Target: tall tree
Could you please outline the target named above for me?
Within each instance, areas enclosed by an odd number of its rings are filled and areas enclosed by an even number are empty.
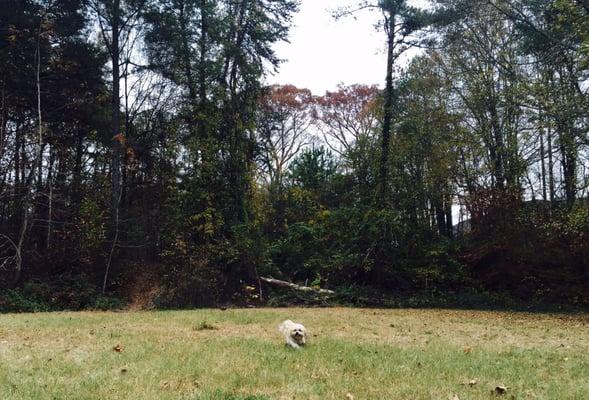
[[[251,178],[254,167],[255,140],[253,136],[258,100],[262,92],[261,80],[267,66],[276,67],[279,61],[272,47],[277,41],[286,40],[292,14],[297,8],[297,1],[291,0],[235,0],[231,1],[189,0],[151,2],[145,17],[149,27],[146,38],[150,65],[178,88],[184,97],[181,106],[190,158],[189,170],[192,174],[182,177],[189,183],[192,192],[190,210],[198,224],[212,228],[205,231],[211,233],[197,239],[195,245],[208,241],[233,240],[235,226],[248,224],[251,192]],[[248,273],[251,266],[231,265],[227,268],[227,293],[232,292],[243,273]]]
[[[111,188],[110,199],[110,221],[105,263],[105,268],[102,285],[102,291],[105,292],[111,267],[119,239],[120,219],[120,205],[122,193],[122,172],[121,167],[123,151],[126,139],[121,129],[121,106],[120,81],[122,77],[121,70],[121,55],[125,44],[132,39],[133,24],[147,0],[91,0],[90,3],[99,26],[101,36],[110,56],[112,89],[111,98],[111,116],[109,145],[111,154],[110,167]]]
[[[356,187],[360,202],[370,202],[374,190],[374,160],[377,150],[378,133],[381,129],[382,109],[381,92],[376,86],[356,85],[346,86],[340,85],[337,91],[327,92],[316,100],[315,113],[316,125],[323,136],[326,145],[341,157],[346,168],[354,174]]]
[[[268,88],[266,94],[260,99],[259,114],[256,130],[256,138],[259,149],[259,159],[263,175],[267,180],[271,203],[275,209],[274,226],[275,232],[282,232],[285,226],[284,205],[284,183],[287,166],[305,145],[309,144],[311,137],[309,128],[312,122],[312,115],[313,97],[308,89],[299,89],[291,85],[281,86],[276,85]]]
[[[64,173],[56,173],[57,167],[63,171],[69,160],[69,154],[64,148],[71,135],[84,125],[84,120],[93,107],[99,108],[99,102],[94,97],[103,89],[101,75],[101,56],[99,51],[83,37],[86,26],[82,2],[75,1],[27,2],[10,2],[3,8],[0,17],[8,26],[7,44],[0,54],[0,62],[3,73],[0,85],[2,89],[2,136],[0,148],[0,197],[9,196],[3,201],[3,220],[11,222],[1,232],[16,239],[23,249],[33,244],[50,250],[53,233],[55,229],[53,221],[57,204],[56,197],[67,198],[67,186]],[[30,253],[23,251],[22,260],[28,264]],[[18,227],[18,233],[10,230],[9,226]],[[60,201],[58,206],[62,208],[64,204]],[[13,212],[4,207],[15,208]]]
[[[430,40],[426,34],[426,29],[440,20],[440,16],[410,5],[406,0],[380,0],[376,2],[362,1],[357,7],[340,10],[335,16],[342,17],[366,9],[377,9],[381,11],[383,16],[380,25],[386,36],[387,59],[386,63],[385,86],[383,93],[383,112],[379,168],[377,183],[378,191],[376,200],[382,207],[386,207],[388,195],[391,133],[393,128],[393,119],[396,111],[396,97],[394,83],[395,66],[401,55],[413,47],[426,45]]]

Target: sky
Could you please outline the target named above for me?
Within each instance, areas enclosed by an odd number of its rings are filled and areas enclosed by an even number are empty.
[[[384,33],[375,29],[374,25],[378,22],[380,15],[377,11],[362,11],[354,17],[346,17],[336,21],[332,15],[333,9],[358,2],[346,0],[302,0],[300,11],[295,15],[290,33],[290,43],[280,43],[274,47],[278,57],[284,60],[277,74],[267,78],[268,83],[292,84],[298,87],[311,89],[314,94],[324,94],[326,90],[334,91],[339,83],[351,84],[356,83],[381,85],[384,81],[386,68],[385,39]]]
[[[290,43],[282,42],[274,47],[279,58],[285,60],[281,65],[277,74],[268,76],[267,80],[268,84],[292,84],[298,87],[311,89],[314,94],[319,95],[335,90],[339,83],[350,84],[376,84],[382,88],[386,70],[385,33],[374,28],[382,16],[377,10],[366,10],[356,13],[354,17],[348,16],[336,21],[332,15],[334,10],[343,6],[358,4],[359,0],[302,0],[299,13],[295,15],[289,37]],[[420,0],[409,2],[419,6],[426,1]]]

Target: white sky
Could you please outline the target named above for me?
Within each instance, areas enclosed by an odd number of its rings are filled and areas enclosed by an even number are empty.
[[[353,84],[351,83],[380,84],[384,82],[386,67],[386,55],[384,51],[385,36],[383,32],[378,32],[374,27],[381,15],[375,11],[363,11],[357,14],[356,18],[346,17],[335,21],[331,12],[336,8],[358,2],[346,0],[302,0],[299,13],[295,15],[290,33],[290,43],[280,43],[275,48],[279,58],[286,60],[280,67],[278,74],[268,77],[268,83],[292,84],[298,87],[311,89],[314,94],[323,94],[327,90],[334,90],[338,83]]]
[[[343,6],[358,4],[359,0],[302,0],[300,11],[295,15],[290,33],[290,43],[280,43],[275,47],[278,57],[286,61],[281,64],[278,74],[268,76],[267,81],[271,84],[292,84],[298,87],[311,89],[314,94],[321,95],[327,90],[334,91],[338,83],[351,84],[357,83],[366,84],[376,84],[382,87],[384,82],[386,69],[385,34],[375,29],[375,25],[382,15],[377,11],[364,10],[351,17],[340,18],[337,22],[332,15],[332,10]],[[423,1],[413,0],[413,4],[425,3]]]

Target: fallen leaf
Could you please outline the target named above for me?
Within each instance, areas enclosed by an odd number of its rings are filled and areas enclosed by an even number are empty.
[[[507,391],[507,387],[503,386],[497,386],[496,388],[495,386],[494,393],[497,395],[504,395]]]
[[[123,351],[123,347],[118,344],[112,349],[116,352],[121,353]]]
[[[463,353],[466,354],[468,354],[472,352],[472,348],[471,347],[467,347],[463,349]]]

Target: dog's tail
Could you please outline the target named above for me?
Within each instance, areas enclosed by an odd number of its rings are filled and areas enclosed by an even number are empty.
[[[278,327],[278,331],[284,334],[287,329],[287,325],[292,324],[292,321],[290,320],[284,320]]]

